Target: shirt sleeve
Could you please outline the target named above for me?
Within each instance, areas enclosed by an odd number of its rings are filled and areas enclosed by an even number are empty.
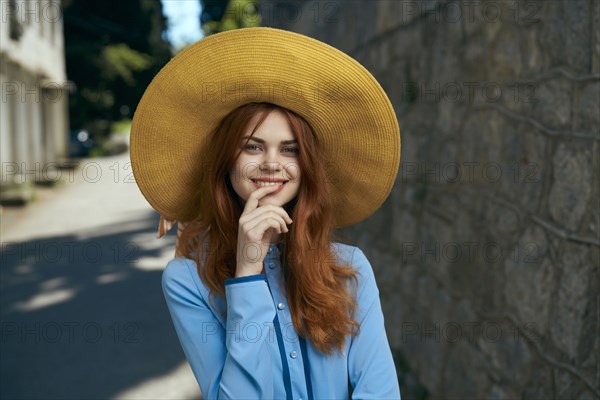
[[[355,318],[361,325],[359,334],[351,339],[348,354],[349,379],[353,389],[352,399],[400,399],[400,393],[397,375],[385,329],[384,320],[379,297],[379,292],[371,266],[363,252],[358,247],[353,252],[352,263],[359,272],[358,309]]]
[[[273,321],[276,312],[264,274],[241,278],[226,281],[227,317],[225,330],[221,325],[196,287],[191,271],[184,258],[175,258],[169,262],[162,275],[162,288],[173,323],[184,352],[198,382],[204,397],[208,399],[249,398],[273,398],[273,380],[271,355],[267,346],[268,332],[267,325]]]

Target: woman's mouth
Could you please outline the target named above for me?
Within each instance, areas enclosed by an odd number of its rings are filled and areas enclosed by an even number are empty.
[[[279,186],[279,188],[274,192],[272,193],[276,193],[280,192],[288,181],[268,181],[256,180],[252,179],[252,181],[257,189],[262,187]]]

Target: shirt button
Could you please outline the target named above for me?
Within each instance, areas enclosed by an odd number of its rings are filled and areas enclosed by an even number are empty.
[[[269,266],[270,269],[274,269],[275,268],[275,264],[274,263],[270,263]]]
[[[272,251],[272,247],[269,247],[268,253],[271,253]]]
[[[283,303],[279,303],[277,307],[278,307],[279,310],[283,310],[285,307],[285,306]]]
[[[296,351],[292,351],[290,354],[290,357],[294,359],[298,356],[297,355]]]

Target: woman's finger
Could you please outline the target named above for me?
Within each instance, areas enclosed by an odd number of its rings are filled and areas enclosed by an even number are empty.
[[[268,204],[264,206],[259,207],[251,211],[242,217],[239,218],[244,222],[250,221],[263,214],[267,213],[274,212],[281,216],[288,224],[292,223],[292,220],[286,210],[282,207]]]
[[[264,197],[268,194],[277,190],[280,186],[273,185],[271,186],[261,187],[251,193],[245,205],[242,215],[246,214],[251,211],[257,208],[259,200]]]
[[[244,230],[249,233],[249,232],[258,227],[266,220],[273,220],[277,222],[277,227],[279,233],[284,232],[288,232],[289,230],[286,225],[284,220],[279,214],[273,213],[265,213],[251,220],[244,223]]]

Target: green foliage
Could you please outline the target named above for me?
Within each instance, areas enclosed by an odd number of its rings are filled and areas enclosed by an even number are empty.
[[[206,36],[220,32],[240,28],[261,26],[261,18],[258,9],[259,0],[231,0],[228,5],[227,9],[224,16],[221,21],[209,21],[203,24],[202,28]]]
[[[80,99],[84,101],[94,105],[97,109],[106,109],[110,108],[115,104],[114,95],[111,91],[107,90],[94,90],[88,87],[83,87],[80,91]]]
[[[124,82],[130,86],[134,86],[136,82],[134,78],[134,72],[138,71],[142,71],[149,68],[152,64],[152,57],[132,49],[126,43],[117,43],[119,44],[109,45],[104,47],[101,54],[101,68],[105,78],[110,81],[115,81],[116,77],[120,77]]]
[[[112,126],[111,130],[113,133],[120,134],[129,134],[131,129],[132,121],[131,119],[123,119],[121,120],[113,123]]]

